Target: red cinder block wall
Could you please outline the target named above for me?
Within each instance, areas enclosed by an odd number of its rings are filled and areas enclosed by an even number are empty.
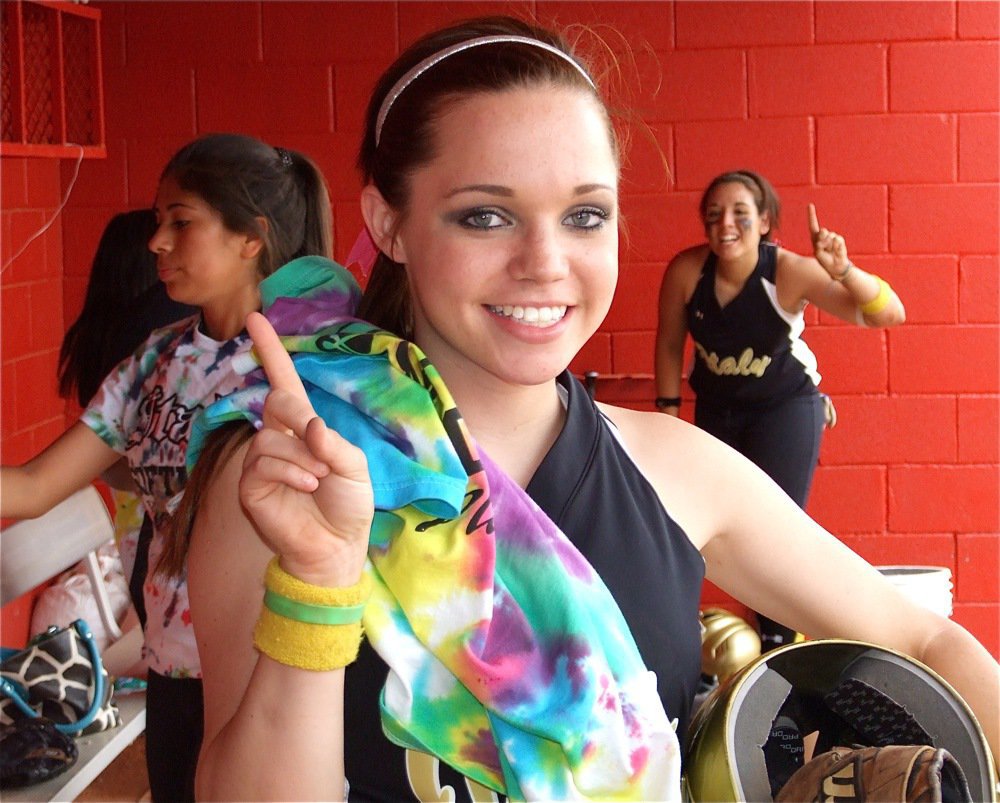
[[[642,115],[659,148],[634,128],[623,176],[623,211],[628,223],[618,296],[605,325],[571,366],[578,372],[599,371],[598,396],[650,410],[657,291],[664,266],[677,250],[702,240],[695,206],[706,181],[726,168],[750,167],[770,177],[785,203],[781,242],[800,252],[808,247],[806,203],[815,202],[823,224],[845,234],[855,262],[887,277],[907,304],[908,321],[890,332],[861,330],[811,312],[806,337],[819,358],[824,390],[836,398],[841,424],[826,435],[809,512],[872,562],[945,565],[955,576],[955,616],[996,654],[1000,651],[1000,509],[998,314],[998,6],[989,2],[530,2],[505,3],[95,2],[102,12],[108,159],[85,162],[69,203],[37,264],[62,281],[64,324],[79,310],[87,269],[101,225],[114,211],[150,204],[162,164],[177,147],[201,132],[236,129],[313,155],[328,176],[334,201],[338,257],[345,257],[360,226],[353,163],[365,99],[375,77],[403,45],[446,21],[494,11],[535,14],[546,21],[592,24],[617,52],[628,41],[632,55],[620,59],[626,80],[614,99]],[[5,290],[4,323],[4,414],[24,390],[16,367],[48,383],[51,342],[27,327],[24,295],[46,280],[33,272]],[[29,179],[11,179],[22,192],[15,207],[4,179],[4,240],[14,222],[52,204],[72,171],[69,163],[41,168],[48,190],[41,199],[27,198]],[[26,455],[53,433],[50,392],[30,412],[41,420],[3,428],[4,455]],[[704,601],[737,607],[710,587]],[[13,169],[33,171],[30,159]]]
[[[64,277],[62,223],[59,216],[45,232],[32,240],[32,236],[54,217],[62,196],[59,159],[4,157],[0,161],[0,329],[0,459],[4,464],[24,462],[55,439],[66,427],[64,404],[55,390],[59,348],[65,328],[63,312]],[[27,595],[3,607],[2,644],[19,645],[27,634],[34,595]]]

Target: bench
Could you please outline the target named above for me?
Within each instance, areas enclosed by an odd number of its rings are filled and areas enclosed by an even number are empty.
[[[6,604],[84,560],[102,621],[112,643],[102,651],[102,659],[112,676],[119,675],[138,661],[142,644],[141,628],[135,627],[123,634],[117,625],[96,553],[97,549],[113,539],[114,529],[106,505],[95,487],[90,486],[77,492],[42,516],[18,522],[5,528],[0,535],[0,604]],[[72,801],[127,747],[144,731],[146,719],[145,693],[116,697],[122,720],[121,725],[103,732],[76,738],[80,757],[70,770],[43,783],[19,789],[4,790],[3,801]]]

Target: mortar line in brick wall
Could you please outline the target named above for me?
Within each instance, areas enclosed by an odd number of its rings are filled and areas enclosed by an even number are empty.
[[[882,489],[882,528],[881,535],[891,534],[895,532],[891,527],[891,502],[892,492],[890,480],[890,465],[882,463],[877,466],[877,474],[880,478]]]
[[[961,124],[961,119],[959,113],[952,113],[947,116],[950,122],[952,122],[951,129],[952,143],[951,141],[952,169],[952,182],[957,183],[961,175],[960,152],[960,141],[959,128]]]
[[[125,198],[130,207],[135,201],[131,196],[130,183],[130,142],[126,137],[119,140],[122,146],[122,157],[124,177]]]
[[[891,95],[892,88],[891,75],[890,76],[892,59],[890,57],[890,53],[895,47],[895,43],[890,43],[884,50],[883,57],[884,61],[883,80],[883,85],[884,95],[886,99],[884,113],[891,114],[893,107],[893,99]]]
[[[200,132],[200,121],[198,115],[197,90],[197,81],[196,70],[192,67],[190,71],[190,84],[191,90],[190,95],[192,106],[192,119],[194,123],[194,128],[195,132]]]
[[[120,39],[119,43],[120,47],[121,67],[130,67],[128,41],[127,33],[129,26],[129,9],[128,4],[121,4],[122,11],[119,19],[118,32]],[[110,35],[110,28],[105,28],[102,25],[102,39],[105,34]],[[104,69],[108,71],[109,67],[108,61],[104,59]]]
[[[395,48],[395,55],[399,55],[401,48],[400,12],[400,0],[396,0],[393,4],[394,8],[394,18]]]
[[[893,373],[892,368],[893,364],[891,356],[893,338],[889,336],[889,331],[883,330],[881,335],[884,343],[885,358],[886,364],[886,396],[890,398],[899,395],[894,392]]]
[[[955,394],[952,400],[951,420],[953,425],[955,450],[954,453],[954,462],[957,466],[962,464],[961,457],[961,429],[959,417],[960,394]]]
[[[891,187],[887,184],[881,184],[885,191],[884,193],[886,208],[886,217],[885,215],[886,224],[885,241],[887,245],[887,254],[894,254],[894,245],[892,241],[892,218],[893,214],[892,193]]]
[[[813,186],[818,186],[818,144],[817,119],[815,115],[810,115],[807,117],[809,130],[809,144],[811,153],[810,168],[810,180]]]
[[[744,84],[745,100],[747,112],[747,120],[752,119],[753,115],[751,108],[751,93],[750,88],[751,82],[750,67],[749,50],[744,49],[742,53]]]
[[[337,122],[336,80],[336,69],[333,63],[327,65],[327,70],[328,118],[328,130],[332,133],[336,133],[338,129]]]
[[[264,33],[263,29],[264,25],[263,20],[263,0],[261,0],[257,6],[257,21],[258,19],[257,37],[258,61],[263,64],[264,60]]]

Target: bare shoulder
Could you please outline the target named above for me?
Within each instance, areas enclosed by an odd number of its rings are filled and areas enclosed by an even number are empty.
[[[684,249],[678,252],[671,261],[671,263],[685,264],[692,263],[699,267],[703,264],[709,253],[709,247],[708,243],[701,243]]]
[[[751,483],[755,482],[754,474],[759,472],[743,457],[718,440],[684,420],[657,412],[638,411],[599,403],[600,409],[614,424],[629,455],[656,491],[668,512],[684,529],[694,544],[700,549],[717,534],[729,526],[732,511],[728,505],[720,502],[720,489],[748,477]],[[718,482],[721,476],[728,477],[725,484]]]
[[[791,270],[800,269],[806,266],[816,265],[818,267],[816,260],[811,256],[802,255],[777,245],[777,255],[776,259],[779,272],[783,270]]]
[[[779,298],[785,307],[793,311],[797,308],[814,293],[817,286],[822,287],[829,283],[829,278],[825,271],[813,257],[801,255],[792,251],[779,247],[776,265],[776,281],[778,286]]]
[[[666,468],[677,464],[677,450],[699,467],[703,460],[710,461],[727,458],[732,451],[718,440],[697,427],[679,418],[658,412],[639,411],[598,402],[599,409],[614,423],[631,455],[644,461],[648,458],[655,468],[662,461]]]
[[[266,563],[271,553],[259,539],[252,523],[243,510],[239,497],[239,484],[245,455],[250,443],[246,441],[224,452],[212,476],[202,488],[192,534],[189,561],[190,585],[198,592],[214,596],[225,584],[223,577],[231,578],[255,571]]]
[[[677,253],[669,262],[667,268],[667,273],[686,277],[699,274],[709,252],[708,244],[702,244],[687,248]]]
[[[827,274],[819,264],[814,257],[800,254],[778,246],[776,262],[778,281],[791,282],[806,284],[818,277],[828,279]]]
[[[708,254],[708,246],[705,244],[684,249],[674,256],[668,264],[663,275],[661,285],[661,301],[667,297],[686,302],[690,297],[701,273],[701,269]]]

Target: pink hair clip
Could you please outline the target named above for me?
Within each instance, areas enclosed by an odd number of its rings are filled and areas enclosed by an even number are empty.
[[[358,265],[362,278],[367,279],[371,272],[377,258],[380,253],[366,227],[363,227],[355,241],[346,259],[346,266]]]

